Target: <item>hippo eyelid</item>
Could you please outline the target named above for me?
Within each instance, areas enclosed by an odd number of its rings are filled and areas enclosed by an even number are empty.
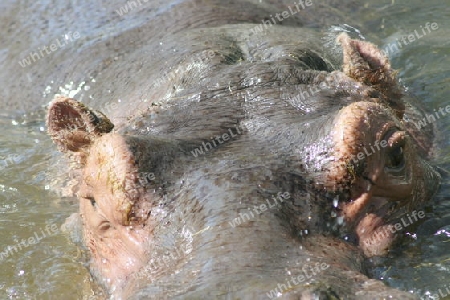
[[[110,222],[108,221],[103,221],[98,225],[98,229],[101,231],[106,231],[110,229],[112,227]]]

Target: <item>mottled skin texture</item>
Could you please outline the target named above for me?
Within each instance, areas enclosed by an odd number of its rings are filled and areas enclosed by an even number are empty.
[[[225,297],[249,299],[265,299],[269,291],[293,276],[301,275],[303,267],[325,262],[329,267],[310,279],[283,291],[285,299],[308,299],[318,296],[328,299],[375,299],[391,296],[395,299],[415,298],[409,294],[385,287],[381,282],[365,277],[363,257],[385,254],[396,237],[392,234],[375,238],[376,233],[390,228],[402,215],[419,207],[432,197],[438,185],[438,174],[420,157],[429,152],[432,137],[422,132],[413,132],[403,118],[410,108],[388,62],[374,45],[341,35],[336,40],[342,47],[343,64],[323,47],[317,33],[298,28],[274,27],[260,36],[251,34],[252,25],[228,25],[216,27],[188,30],[163,37],[160,49],[154,50],[155,64],[175,75],[156,86],[156,75],[147,83],[150,88],[129,87],[130,98],[148,101],[126,101],[106,117],[69,98],[59,97],[50,104],[48,116],[49,133],[62,151],[71,153],[82,169],[78,193],[84,240],[91,256],[90,268],[94,276],[111,294],[124,299],[160,298],[207,299]],[[268,210],[233,228],[229,222],[280,192],[291,196],[278,207]],[[202,155],[194,156],[191,151],[234,128],[242,129],[239,134]],[[357,162],[350,159],[366,148],[385,139],[389,145]],[[192,62],[192,57],[206,51],[214,51],[213,58]],[[149,49],[133,54],[127,57],[133,63]],[[154,260],[166,259],[163,265],[154,268]],[[303,98],[296,96],[311,88],[313,92]],[[178,49],[177,56],[166,57],[171,49]],[[148,173],[154,173],[154,179],[146,180]]]

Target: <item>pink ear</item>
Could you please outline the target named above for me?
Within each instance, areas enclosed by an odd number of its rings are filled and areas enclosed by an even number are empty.
[[[92,142],[98,137],[105,133],[110,132],[114,126],[110,121],[103,113],[94,111],[88,108],[82,103],[70,98],[59,96],[54,99],[50,104],[47,119],[48,132],[61,151],[83,152],[87,150]]]
[[[405,105],[401,99],[403,95],[403,91],[396,78],[396,71],[391,68],[389,60],[378,47],[371,43],[363,41],[351,39],[346,33],[341,33],[337,38],[337,42],[340,43],[343,49],[343,70],[346,75],[372,88],[379,93],[373,98],[377,97],[395,110],[398,117],[402,118],[404,113]]]

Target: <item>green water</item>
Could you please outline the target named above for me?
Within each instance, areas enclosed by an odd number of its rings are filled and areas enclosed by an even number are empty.
[[[91,284],[89,275],[82,261],[83,254],[59,228],[70,214],[77,211],[76,199],[59,197],[50,189],[58,179],[49,169],[54,165],[55,149],[45,131],[45,124],[42,112],[33,110],[33,114],[12,116],[0,112],[0,172],[0,253],[0,299],[102,299]],[[448,97],[450,90],[450,1],[359,1],[360,13],[346,17],[350,25],[361,26],[363,36],[385,49],[403,35],[419,33],[414,41],[405,44],[397,51],[389,50],[393,66],[398,69],[400,78],[428,107],[437,109],[449,104]],[[405,245],[398,254],[377,262],[373,274],[393,286],[413,292],[427,299],[424,295],[433,294],[450,285],[450,190],[448,174],[433,205],[433,211],[428,212],[429,220],[421,225],[409,244]],[[112,25],[102,23],[101,19],[109,14],[114,14],[114,9],[104,9],[100,0],[91,5],[101,8],[89,11],[89,4],[77,5],[57,5],[52,1],[36,1],[56,13],[45,15],[45,8],[33,15],[33,2],[19,1],[3,1],[0,5],[0,30],[10,30],[12,25],[8,15],[20,11],[31,13],[31,17],[25,14],[22,20],[13,24],[20,34],[0,37],[0,59],[3,74],[14,72],[18,66],[17,62],[11,63],[7,59],[24,35],[28,36],[26,41],[34,49],[45,44],[48,39],[38,34],[34,27],[44,28],[47,35],[52,37],[67,31],[67,18],[72,18],[70,30],[76,28],[83,32],[97,28],[90,23],[98,21],[100,31]],[[450,170],[449,115],[436,122],[441,131],[441,151],[435,163],[441,167]],[[37,97],[58,91],[60,86],[42,84],[30,73],[29,85],[20,88],[38,91]],[[136,27],[145,18],[139,16],[140,10],[136,10],[133,16],[120,21],[123,26]],[[1,102],[15,91],[7,85],[2,84]],[[66,82],[63,89],[77,93],[79,83]],[[422,31],[427,22],[437,24],[438,28],[426,34]],[[25,98],[18,109],[30,107]],[[125,3],[116,1],[110,6],[116,8]],[[48,68],[47,64],[39,62],[38,68]],[[321,1],[326,4],[333,6],[333,1]],[[76,12],[84,14],[80,21]],[[49,229],[57,227],[56,231]]]

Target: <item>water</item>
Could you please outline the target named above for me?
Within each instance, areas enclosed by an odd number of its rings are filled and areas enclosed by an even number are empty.
[[[44,107],[56,92],[65,91],[74,95],[87,98],[90,87],[96,84],[96,77],[85,83],[81,74],[76,74],[65,82],[68,76],[53,77],[41,70],[56,68],[58,59],[63,61],[65,53],[74,54],[78,49],[73,45],[85,47],[97,40],[106,40],[111,36],[141,26],[151,14],[167,8],[170,4],[160,5],[155,8],[141,6],[121,17],[115,11],[127,2],[95,0],[89,3],[42,1],[2,0],[0,4],[0,29],[5,32],[0,35],[0,62],[2,66],[0,100],[0,215],[0,252],[4,253],[0,260],[0,299],[102,299],[92,282],[83,262],[83,253],[60,231],[60,226],[70,214],[77,211],[77,200],[70,198],[62,198],[51,189],[59,178],[49,171],[55,157],[60,158],[45,131]],[[394,1],[371,1],[350,2],[360,9],[361,13],[346,16],[348,24],[359,27],[365,37],[387,51],[403,82],[430,108],[438,109],[450,104],[447,100],[450,90],[450,1]],[[450,255],[448,249],[450,241],[450,191],[449,176],[444,173],[443,185],[433,204],[433,210],[428,211],[428,220],[418,228],[417,234],[411,236],[411,241],[390,257],[375,261],[374,275],[390,285],[411,291],[427,299],[450,285]],[[53,53],[43,56],[31,66],[22,69],[18,63],[19,59],[69,32],[80,32],[80,39]],[[439,119],[437,124],[441,131],[441,151],[435,163],[444,169],[450,170],[450,148],[448,136],[450,121],[450,115]],[[392,47],[402,35],[414,33],[415,29],[422,36],[396,50]],[[438,24],[438,29],[423,34],[427,22]],[[15,101],[17,97],[28,97],[21,101]],[[325,4],[333,6],[333,1],[324,1]],[[39,72],[49,76],[36,77]],[[92,53],[102,59],[102,53]]]

